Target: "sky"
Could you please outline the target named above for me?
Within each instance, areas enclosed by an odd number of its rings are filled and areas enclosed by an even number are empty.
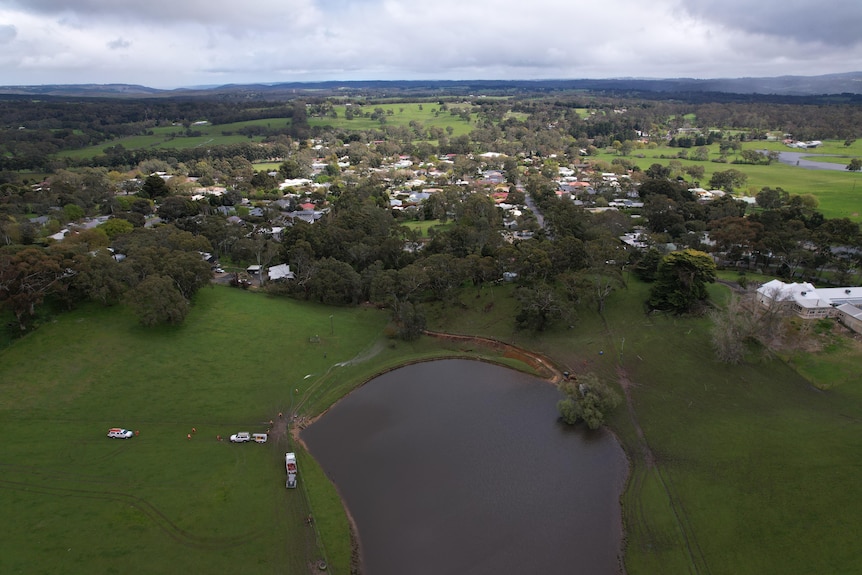
[[[0,85],[120,83],[170,88],[238,83],[337,80],[412,80],[642,78],[726,78],[794,75],[809,76],[862,70],[862,0],[547,0],[0,0]]]

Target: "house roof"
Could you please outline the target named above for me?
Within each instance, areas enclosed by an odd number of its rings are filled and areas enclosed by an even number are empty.
[[[278,264],[280,265],[273,266],[268,269],[268,276],[269,280],[288,279],[294,279],[294,273],[290,269],[289,264]]]
[[[843,304],[836,307],[839,311],[849,316],[862,321],[862,309],[853,305],[849,304]]]
[[[811,283],[785,283],[779,280],[772,280],[759,287],[757,292],[775,301],[792,301],[804,308],[817,308],[835,306],[845,304],[862,305],[862,287],[816,288]]]

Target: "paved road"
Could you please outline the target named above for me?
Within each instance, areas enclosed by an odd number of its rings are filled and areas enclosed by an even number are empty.
[[[544,218],[542,214],[538,209],[533,200],[529,194],[525,194],[525,203],[526,207],[532,211],[536,218],[538,224],[541,229],[545,229]]]
[[[833,170],[846,171],[846,166],[852,158],[848,157],[846,164],[841,163],[819,162],[814,160],[806,159],[816,155],[809,152],[790,152],[782,151],[779,155],[779,161],[784,164],[797,166],[801,168],[815,170]]]

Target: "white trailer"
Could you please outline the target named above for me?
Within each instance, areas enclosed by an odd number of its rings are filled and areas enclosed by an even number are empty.
[[[285,462],[287,475],[286,486],[288,488],[296,488],[297,482],[297,472],[298,474],[295,453],[289,451],[285,456]]]

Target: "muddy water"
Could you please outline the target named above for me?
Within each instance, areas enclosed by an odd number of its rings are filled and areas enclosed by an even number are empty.
[[[344,399],[301,434],[311,452],[337,486],[356,522],[362,549],[363,571],[366,575],[577,573],[618,574],[621,549],[621,520],[619,500],[627,471],[626,458],[612,434],[568,428],[557,422],[556,403],[560,396],[552,385],[498,366],[463,360],[446,360],[408,366],[381,376]]]

